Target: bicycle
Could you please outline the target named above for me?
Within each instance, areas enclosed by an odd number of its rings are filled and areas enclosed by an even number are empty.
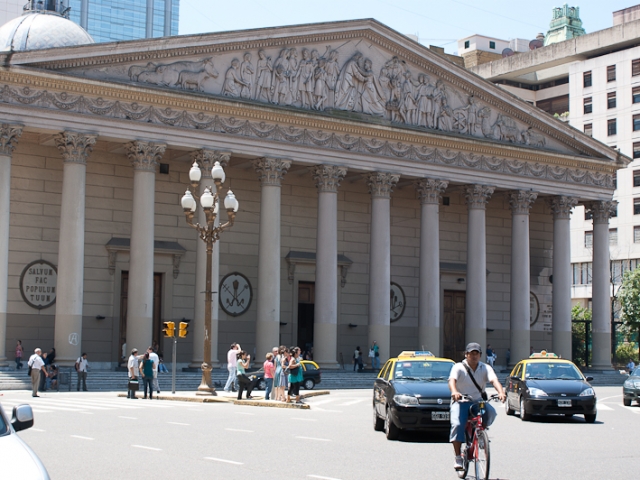
[[[467,475],[470,462],[474,462],[476,480],[488,480],[490,467],[489,438],[482,421],[482,416],[485,412],[485,402],[496,400],[500,397],[495,393],[487,400],[482,400],[469,406],[470,415],[465,426],[465,442],[461,447],[461,453],[463,461],[463,470],[457,471],[459,478],[464,479]],[[463,394],[462,400],[471,401],[472,397]]]

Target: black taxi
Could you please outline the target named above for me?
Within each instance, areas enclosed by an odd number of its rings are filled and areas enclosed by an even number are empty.
[[[389,359],[384,365],[375,381],[373,395],[373,426],[376,431],[384,431],[389,440],[397,439],[401,430],[449,431],[450,427],[450,391],[448,385],[448,377],[454,363],[451,359],[439,358],[426,351],[405,351],[395,358]]]
[[[593,377],[584,377],[580,370],[570,361],[562,359],[552,353],[543,351],[532,355],[527,359],[523,360],[514,367],[510,375],[506,380],[505,387],[507,397],[505,408],[507,415],[513,415],[517,410],[521,420],[526,421],[530,419],[532,415],[564,415],[568,417],[576,414],[583,415],[587,423],[595,423],[597,412],[595,391],[588,382]]]

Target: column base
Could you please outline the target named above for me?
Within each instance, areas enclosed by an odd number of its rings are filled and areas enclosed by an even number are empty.
[[[520,361],[529,357],[530,355],[530,330],[511,330],[510,335],[510,346],[511,354],[510,361],[515,364]]]
[[[553,330],[552,335],[552,352],[564,359],[572,360],[572,333],[569,331],[557,331]]]
[[[441,357],[441,344],[440,339],[441,331],[440,327],[426,326],[420,326],[418,334],[418,345],[416,346],[416,350],[426,350],[431,352],[437,357]]]
[[[591,368],[594,370],[608,370],[613,369],[611,355],[611,334],[608,332],[592,332],[592,344],[593,348],[592,359],[592,364]]]

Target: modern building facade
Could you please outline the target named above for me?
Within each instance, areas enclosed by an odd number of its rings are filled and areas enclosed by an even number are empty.
[[[353,347],[379,343],[382,361],[404,349],[425,349],[459,360],[468,341],[493,344],[503,362],[510,347],[512,364],[529,355],[529,347],[553,349],[571,358],[571,278],[569,213],[576,202],[588,202],[594,213],[594,305],[596,365],[610,367],[608,308],[609,220],[615,173],[629,160],[593,138],[557,120],[374,20],[339,22],[172,38],[162,42],[146,39],[117,45],[94,44],[4,54],[0,80],[3,104],[0,167],[0,357],[6,357],[19,337],[27,349],[55,345],[61,364],[72,362],[85,350],[96,365],[113,366],[122,358],[123,346],[143,348],[160,338],[161,321],[191,319],[191,338],[179,345],[178,362],[198,366],[203,362],[205,266],[204,244],[187,224],[179,201],[189,183],[188,171],[195,161],[207,175],[215,161],[225,166],[226,183],[241,203],[234,225],[215,245],[211,364],[218,364],[232,340],[260,358],[276,344],[313,345],[315,360],[328,369],[351,357]]]

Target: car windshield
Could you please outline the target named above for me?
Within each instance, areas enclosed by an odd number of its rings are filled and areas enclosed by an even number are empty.
[[[445,382],[448,380],[449,373],[453,365],[451,362],[437,361],[412,360],[408,361],[403,361],[397,360],[393,377],[396,380],[419,381],[431,381],[436,382],[440,381]]]
[[[0,437],[9,433],[9,429],[8,426],[5,421],[4,416],[2,413],[1,411],[0,414]]]
[[[525,379],[532,380],[536,379],[545,380],[553,380],[557,379],[566,380],[582,380],[583,378],[579,370],[574,365],[566,363],[560,363],[546,362],[544,363],[532,363],[527,365],[525,373]]]
[[[640,376],[640,366],[638,366],[631,374],[631,376]]]

